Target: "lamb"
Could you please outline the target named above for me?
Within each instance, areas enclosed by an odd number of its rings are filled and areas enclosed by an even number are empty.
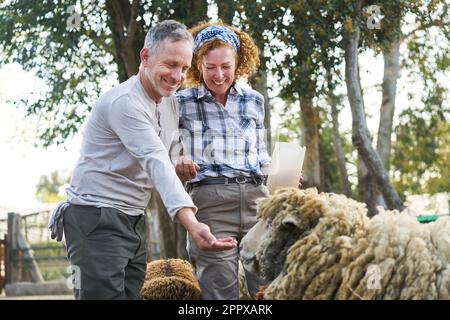
[[[153,261],[147,264],[147,269],[144,284],[141,290],[141,298],[145,300],[199,300],[201,297],[201,290],[198,282],[196,278],[194,270],[191,264],[187,261],[180,259],[166,259]]]
[[[450,299],[450,218],[444,217],[429,224],[421,224],[413,217],[393,211],[383,211],[369,220],[365,205],[342,195],[327,193],[318,193],[316,189],[301,190],[292,188],[286,188],[277,191],[274,195],[260,200],[258,214],[260,220],[241,242],[241,254],[245,269],[259,273],[272,283],[258,295],[266,299]]]

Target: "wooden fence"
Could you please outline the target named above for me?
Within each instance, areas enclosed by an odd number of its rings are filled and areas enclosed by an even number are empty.
[[[55,280],[70,276],[68,268],[70,264],[67,258],[66,249],[64,243],[51,240],[47,224],[50,213],[50,210],[46,210],[23,215],[12,213],[8,213],[7,219],[0,219],[0,294],[7,284],[23,282],[27,282],[42,283],[46,281]],[[147,214],[148,232],[147,246],[149,259],[158,259],[160,255],[159,247],[157,221],[154,216]]]

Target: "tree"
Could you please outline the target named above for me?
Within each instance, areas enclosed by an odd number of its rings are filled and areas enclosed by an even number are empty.
[[[450,4],[446,2],[431,1],[415,3],[410,5],[415,14],[418,23],[404,32],[402,37],[407,50],[405,55],[401,61],[402,69],[408,72],[409,81],[415,84],[415,89],[408,92],[409,103],[399,116],[399,123],[395,129],[393,144],[393,152],[390,157],[392,171],[394,179],[394,184],[402,196],[409,194],[442,192],[449,190],[448,177],[449,167],[448,156],[449,152],[448,145],[449,136],[448,125],[450,117],[449,93],[447,80],[450,69]],[[417,104],[410,103],[416,99],[421,101]]]
[[[206,0],[192,0],[178,1],[162,0],[150,1],[106,0],[100,4],[85,0],[78,0],[75,6],[66,2],[50,0],[36,2],[20,1],[0,1],[0,23],[2,31],[0,35],[0,49],[4,56],[0,65],[17,61],[26,71],[37,70],[36,76],[45,81],[49,89],[44,93],[40,92],[33,97],[17,102],[20,107],[26,108],[28,114],[38,115],[44,120],[39,132],[42,144],[46,146],[54,143],[59,144],[78,131],[91,109],[93,104],[103,90],[101,82],[108,78],[115,78],[121,83],[137,72],[139,65],[139,52],[144,42],[146,31],[158,21],[171,18],[175,18],[182,22],[186,20],[188,24],[206,18]],[[187,10],[195,7],[194,11]]]
[[[379,35],[379,41],[378,45],[382,52],[384,61],[384,73],[382,87],[382,101],[380,111],[380,119],[377,140],[377,151],[386,169],[390,169],[391,146],[395,108],[397,81],[400,74],[400,45],[404,42],[408,42],[414,47],[418,40],[416,37],[418,31],[437,31],[438,34],[443,35],[444,42],[449,40],[449,30],[448,26],[449,18],[449,4],[443,2],[439,4],[435,1],[427,2],[423,1],[419,1],[412,3],[404,3],[397,1],[390,1],[383,4],[382,8],[384,15],[382,28],[385,29]],[[414,15],[416,21],[413,29],[406,33],[402,31],[401,25],[404,24],[405,17]],[[420,40],[428,43],[418,50],[419,55],[433,56],[426,48],[430,46],[433,41],[430,37],[425,36]],[[412,63],[404,65],[404,69],[411,68],[424,63],[424,60],[429,60],[429,58],[421,59],[410,59]],[[438,63],[430,63],[432,67],[430,70],[433,75],[438,73],[441,68]],[[380,190],[374,190],[374,194],[370,195],[370,199],[379,199]],[[421,74],[422,79],[429,79],[428,72]],[[448,48],[446,48],[447,55],[449,54]],[[379,202],[375,205],[383,204]]]
[[[266,39],[272,56],[284,54],[273,70],[282,85],[280,94],[284,99],[292,102],[299,101],[300,105],[300,121],[299,125],[302,131],[302,144],[306,147],[307,151],[305,158],[303,174],[305,187],[321,185],[320,176],[320,139],[319,132],[320,124],[318,108],[313,104],[313,99],[319,90],[317,86],[317,77],[320,72],[320,48],[323,43],[320,39],[320,35],[327,35],[326,25],[310,16],[311,12],[324,3],[315,2],[312,4],[305,1],[262,1],[259,10],[255,10],[264,22],[259,24],[266,26],[272,34]],[[279,45],[278,41],[284,45]]]
[[[435,1],[428,5],[428,11],[424,10],[424,2],[418,1],[411,3],[399,1],[388,1],[383,4],[383,28],[372,30],[368,26],[371,17],[370,6],[376,4],[372,1],[305,1],[262,1],[262,14],[264,24],[270,26],[272,37],[271,41],[279,50],[274,49],[273,56],[282,51],[287,51],[275,71],[283,88],[284,98],[300,101],[302,125],[305,129],[303,136],[313,141],[318,121],[307,106],[316,101],[320,101],[320,96],[326,93],[323,86],[328,82],[335,85],[339,80],[334,69],[342,62],[341,57],[345,59],[346,75],[346,85],[353,118],[353,142],[361,159],[361,167],[366,170],[359,182],[361,189],[365,190],[364,200],[368,203],[371,214],[375,213],[377,190],[381,190],[389,208],[402,208],[400,199],[391,185],[388,173],[384,166],[386,154],[389,154],[389,144],[385,145],[386,139],[391,139],[393,111],[394,113],[395,86],[398,73],[396,69],[397,47],[400,40],[399,27],[401,19],[408,13],[412,13],[419,17],[423,27],[434,25],[443,25],[443,20],[426,20],[427,13],[435,11],[437,6]],[[366,123],[362,90],[360,83],[358,60],[358,53],[369,48],[374,48],[379,52],[385,52],[386,68],[383,95],[383,116],[380,127],[379,151],[384,155],[382,160],[372,145],[372,138]],[[446,17],[448,12],[447,6],[443,5],[441,9],[441,17]],[[326,76],[327,81],[323,81],[324,73],[329,73],[332,77]],[[285,46],[281,46],[274,39],[278,40]],[[393,74],[388,73],[393,65]]]
[[[450,170],[450,164],[448,160],[450,156],[450,106],[442,88],[435,87],[435,95],[425,98],[423,107],[416,108],[412,107],[403,111],[401,115],[401,121],[395,131],[395,139],[393,145],[392,166],[394,170],[394,184],[399,192],[403,197],[409,194],[447,192],[450,188],[449,174]]]
[[[264,24],[261,24],[260,9],[261,4],[251,0],[240,0],[227,5],[226,6],[224,0],[219,7],[219,17],[223,18],[231,22],[233,17],[237,16],[241,28],[249,33],[260,50],[260,66],[256,74],[249,79],[253,88],[262,94],[265,102],[264,109],[265,112],[264,125],[266,132],[266,147],[269,154],[272,152],[272,138],[271,115],[272,106],[269,95],[268,78],[268,62],[269,58],[266,56],[267,42],[266,34],[269,28]],[[231,10],[235,9],[237,12],[233,14]]]
[[[361,90],[359,78],[358,57],[358,53],[361,23],[362,1],[357,1],[355,5],[355,11],[350,14],[347,18],[347,23],[344,34],[345,44],[345,76],[349,101],[352,113],[352,125],[353,129],[352,140],[354,145],[357,149],[358,153],[373,176],[377,185],[380,189],[387,204],[390,209],[403,209],[404,207],[400,198],[390,182],[388,174],[379,156],[373,147],[366,121],[363,104],[363,98]]]

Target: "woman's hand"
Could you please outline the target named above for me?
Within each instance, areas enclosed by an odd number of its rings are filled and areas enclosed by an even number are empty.
[[[196,163],[191,160],[190,160],[183,156],[180,156],[177,161],[175,168],[177,175],[182,182],[190,181],[191,180],[196,177],[197,173],[197,171],[201,169],[200,168]]]

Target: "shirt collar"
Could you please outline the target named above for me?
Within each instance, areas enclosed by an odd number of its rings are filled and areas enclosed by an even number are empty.
[[[197,98],[200,99],[201,99],[208,96],[213,98],[212,94],[211,93],[206,87],[204,84],[201,84],[198,88],[197,94]],[[243,92],[242,88],[238,83],[234,82],[230,89],[229,95],[230,94],[236,94],[242,96],[243,96]]]

